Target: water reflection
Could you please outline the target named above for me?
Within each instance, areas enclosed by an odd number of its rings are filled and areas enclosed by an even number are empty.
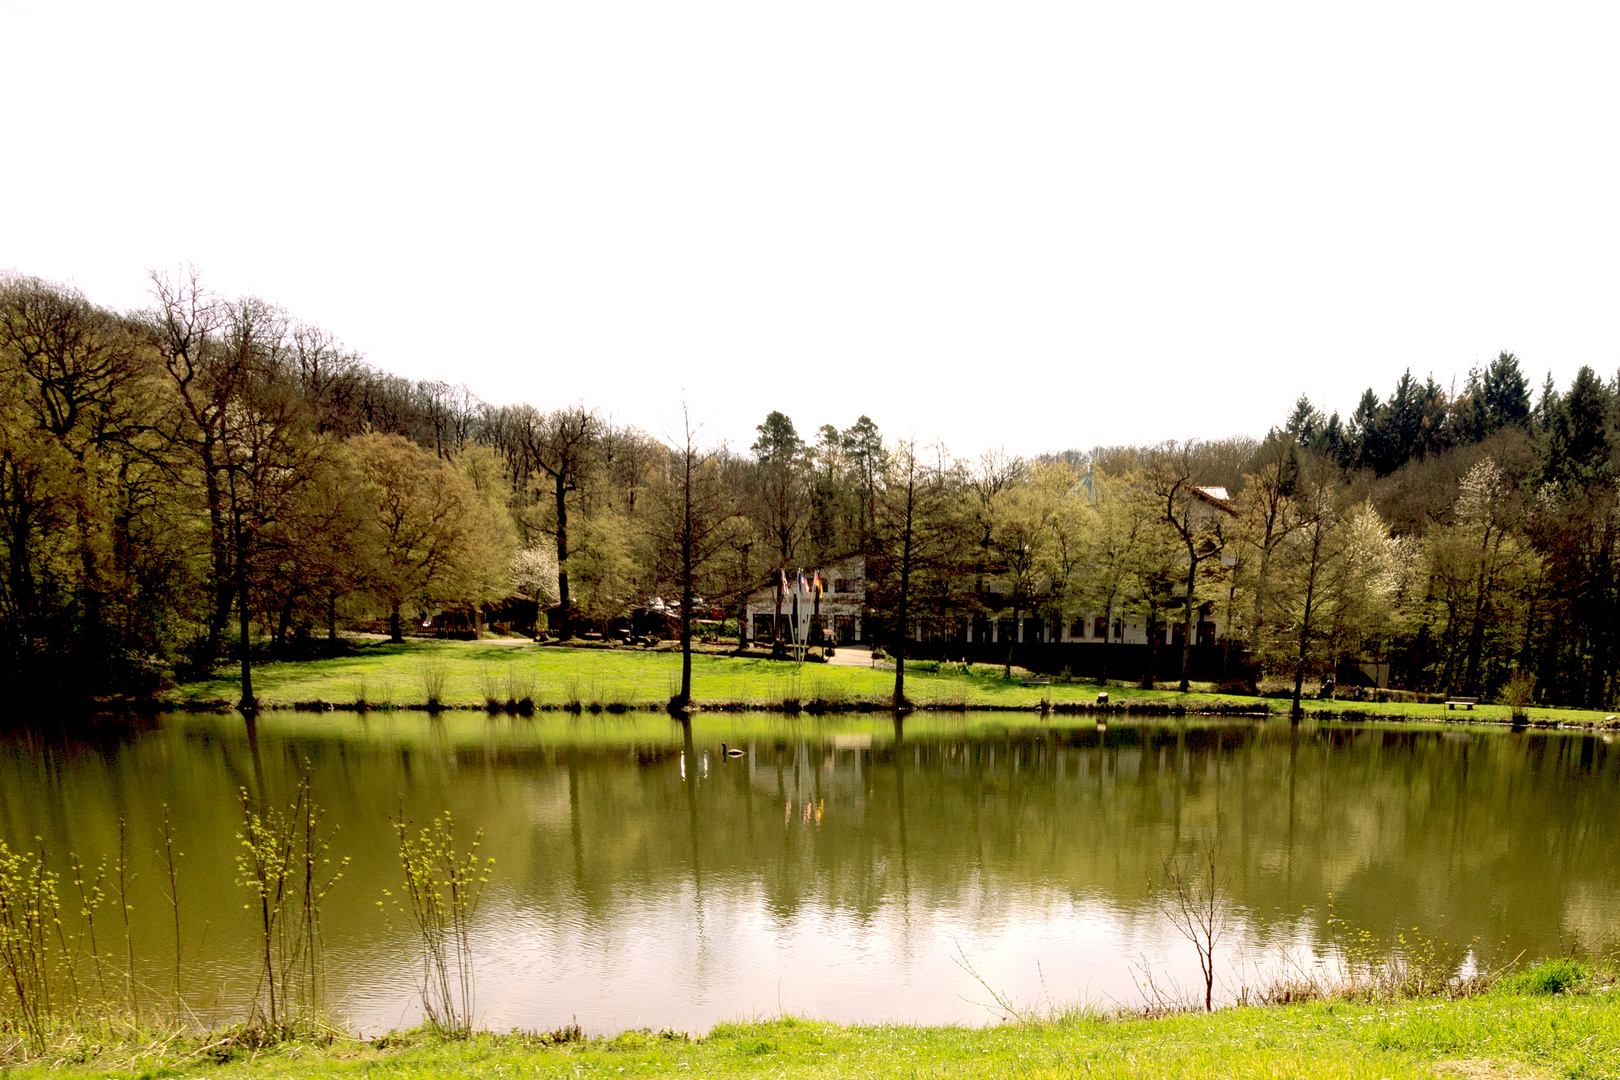
[[[1322,954],[1330,935],[1329,916],[1377,934],[1412,927],[1488,956],[1604,944],[1620,910],[1620,844],[1609,825],[1620,776],[1613,744],[1578,734],[1241,722],[1043,723],[1006,715],[791,721],[779,717],[492,719],[476,716],[266,714],[254,726],[230,717],[184,717],[47,738],[22,732],[0,743],[0,837],[93,861],[116,850],[119,816],[127,817],[135,872],[133,925],[146,983],[161,987],[174,952],[155,848],[164,802],[172,806],[182,861],[181,898],[187,992],[198,1010],[233,1017],[251,991],[250,935],[235,874],[240,789],[260,804],[287,799],[305,761],[351,868],[324,910],[333,994],[360,1025],[390,1027],[414,1018],[410,936],[376,907],[398,876],[388,818],[401,807],[418,822],[450,808],[464,834],[482,828],[497,880],[478,922],[479,999],[488,1025],[554,1026],[574,1016],[596,1031],[641,1024],[702,1028],[722,1018],[787,1010],[844,1019],[983,1020],[982,991],[951,959],[959,948],[994,986],[1028,1002],[1043,993],[1135,1000],[1134,963],[1189,981],[1194,958],[1146,899],[1166,857],[1213,837],[1241,917],[1232,958]]]

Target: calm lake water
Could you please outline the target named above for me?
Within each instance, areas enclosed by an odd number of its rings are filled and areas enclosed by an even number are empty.
[[[1047,722],[1009,714],[877,719],[698,718],[688,745],[679,726],[659,716],[488,718],[475,714],[265,715],[252,735],[239,717],[167,717],[134,726],[109,722],[76,739],[16,734],[0,739],[0,839],[45,850],[60,869],[70,849],[91,864],[116,851],[118,817],[128,819],[138,969],[149,987],[172,986],[172,918],[156,853],[164,803],[176,821],[186,995],[205,1018],[235,1019],[253,990],[252,927],[235,874],[240,788],[285,801],[304,761],[349,868],[323,908],[331,1000],[364,1032],[413,1023],[417,1015],[410,933],[377,904],[400,880],[390,819],[401,805],[419,823],[448,808],[464,835],[481,828],[496,874],[475,934],[478,1013],[489,1028],[551,1028],[574,1019],[597,1033],[642,1026],[701,1030],[721,1020],[789,1012],[844,1021],[986,1022],[986,992],[960,963],[1023,1004],[1041,999],[1139,1003],[1141,970],[1190,987],[1196,978],[1195,956],[1148,897],[1167,857],[1213,837],[1235,909],[1235,927],[1218,965],[1227,990],[1281,964],[1328,959],[1336,926],[1388,937],[1417,928],[1466,962],[1613,947],[1620,924],[1620,747],[1595,734],[1241,721]],[[727,760],[722,741],[746,752]]]

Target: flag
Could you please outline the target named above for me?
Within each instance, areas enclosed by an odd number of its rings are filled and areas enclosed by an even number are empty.
[[[798,590],[805,595],[809,595],[811,591],[808,583],[801,569],[798,571],[797,580]]]
[[[789,591],[789,586],[785,574],[785,569],[779,571],[780,577],[780,585],[781,595],[786,596]]]
[[[825,593],[825,583],[817,570],[814,575],[813,584],[815,594],[818,598]]]

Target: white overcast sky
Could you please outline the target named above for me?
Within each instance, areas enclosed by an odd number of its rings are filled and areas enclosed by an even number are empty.
[[[869,413],[886,434],[942,439],[961,455],[1000,445],[1016,453],[1266,431],[1301,393],[1347,413],[1368,384],[1384,395],[1405,368],[1448,384],[1505,348],[1518,354],[1533,380],[1620,365],[1620,6],[1534,3],[849,3],[695,2],[111,4],[1,0],[0,267],[69,282],[115,308],[144,305],[147,271],[193,262],[219,292],[259,295],[333,331],[382,369],[469,384],[482,398],[551,407],[581,400],[658,435],[671,431],[683,395],[710,435],[745,447],[767,410],[785,410],[804,434]]]

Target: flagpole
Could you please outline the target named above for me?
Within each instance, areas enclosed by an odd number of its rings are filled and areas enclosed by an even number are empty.
[[[781,614],[782,610],[782,599],[787,587],[785,575],[785,568],[779,570],[779,585],[776,590],[774,622],[772,628],[773,655],[775,645],[780,643]]]
[[[802,666],[803,658],[803,652],[799,642],[800,635],[799,620],[799,589],[795,584],[793,592],[791,615],[793,632],[793,640],[794,648],[797,654],[798,663]],[[799,578],[802,580],[802,573]]]
[[[814,574],[812,587],[813,595],[812,626],[812,634],[820,628],[819,613],[819,606],[822,590],[822,584],[818,569]],[[824,647],[826,642],[822,641]]]

